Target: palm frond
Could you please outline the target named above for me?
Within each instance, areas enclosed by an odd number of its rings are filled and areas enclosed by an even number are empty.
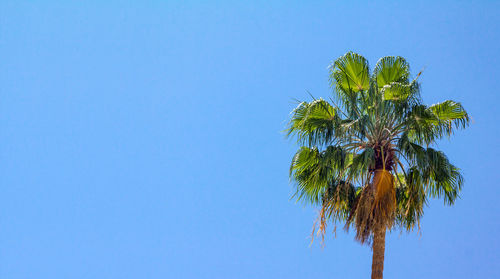
[[[339,147],[329,146],[323,151],[319,151],[318,148],[301,147],[294,157],[290,169],[290,175],[297,184],[297,198],[315,204],[320,203],[325,192],[338,175],[343,172],[350,159],[349,153]]]
[[[414,167],[409,169],[406,174],[397,174],[398,180],[396,191],[397,202],[396,217],[396,223],[401,227],[409,231],[414,230],[415,225],[419,226],[421,217],[423,216],[423,210],[425,205],[427,205],[427,197],[421,180],[421,176],[417,168]]]
[[[310,102],[301,102],[291,113],[291,119],[288,125],[287,136],[296,135],[300,143],[310,146],[316,145],[324,143],[329,143],[333,141],[335,137],[335,130],[340,121],[335,108],[324,99],[320,99]]]
[[[350,52],[340,57],[330,65],[330,76],[331,86],[334,90],[335,97],[341,101],[349,118],[356,118],[360,116],[360,113],[358,105],[360,98],[359,93],[369,89],[370,85],[370,81],[368,61],[363,57],[361,55]]]
[[[358,181],[362,184],[363,179],[368,180],[368,174],[370,170],[374,167],[375,163],[375,152],[373,148],[367,147],[359,154],[354,155],[352,162],[349,166],[349,170],[347,180],[350,181]]]
[[[427,148],[426,152],[427,156],[427,168],[423,169],[423,183],[429,185],[429,196],[439,198],[443,197],[446,204],[451,205],[455,202],[462,187],[463,183],[463,178],[458,168],[451,164],[446,156],[443,152],[435,150],[432,148]]]
[[[344,92],[358,92],[362,90],[367,90],[369,87],[369,70],[368,61],[362,56],[353,52],[349,52],[337,59],[331,66],[331,73],[332,81],[334,81],[338,89]]]
[[[470,121],[468,114],[460,103],[455,102],[450,100],[448,100],[441,103],[435,104],[428,108],[435,116],[438,119],[434,121],[436,128],[445,132],[446,134],[451,135],[453,131],[453,127],[463,129],[467,127]]]
[[[437,104],[428,107],[424,105],[416,105],[412,107],[407,116],[405,124],[410,136],[415,141],[420,143],[431,144],[444,136],[449,136],[454,133],[454,129],[466,128],[470,124],[470,119],[467,113],[460,103],[448,100],[444,102]]]
[[[377,84],[379,88],[383,88],[386,85],[396,82],[402,84],[408,84],[408,80],[410,73],[410,67],[406,60],[402,57],[398,56],[387,56],[380,59],[375,66],[374,71],[374,75]]]

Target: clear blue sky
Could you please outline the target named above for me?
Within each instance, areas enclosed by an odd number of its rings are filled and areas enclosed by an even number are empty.
[[[103,4],[98,1],[1,1],[0,14],[0,278],[188,278],[369,278],[372,251],[353,241],[353,236],[338,229],[337,239],[330,235],[323,250],[317,242],[309,247],[309,235],[317,209],[290,201],[293,188],[288,179],[288,165],[297,146],[282,133],[295,98],[309,101],[308,90],[315,96],[329,96],[327,65],[350,49],[366,56],[372,65],[385,54],[406,56],[414,73],[426,67],[421,79],[424,100],[429,104],[446,99],[460,100],[474,118],[473,126],[439,145],[463,171],[466,181],[462,197],[454,207],[444,207],[441,201],[431,202],[422,222],[422,235],[393,232],[387,238],[385,276],[390,278],[430,278],[500,278],[500,172],[498,168],[500,126],[498,122],[500,46],[499,3],[454,1],[438,3],[417,1],[340,4],[317,1],[307,4],[302,1],[280,2],[260,1],[249,3],[194,1],[116,1]]]

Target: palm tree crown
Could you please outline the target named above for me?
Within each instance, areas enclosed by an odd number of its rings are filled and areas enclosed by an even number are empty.
[[[444,153],[434,148],[436,141],[445,136],[450,136],[457,128],[465,128],[471,119],[460,103],[449,100],[429,106],[423,104],[420,94],[418,79],[420,72],[414,79],[410,79],[410,67],[404,58],[390,56],[381,58],[370,73],[368,61],[362,56],[351,51],[333,62],[329,68],[333,97],[327,100],[321,98],[308,102],[301,102],[292,112],[287,131],[289,136],[295,136],[301,146],[293,158],[290,169],[290,176],[296,184],[298,199],[320,205],[320,229],[323,233],[327,220],[345,222],[346,228],[355,227],[356,239],[363,243],[372,241],[377,228],[390,229],[396,226],[409,231],[418,225],[428,198],[443,198],[446,204],[453,204],[461,190],[463,179],[459,169],[450,162]]]

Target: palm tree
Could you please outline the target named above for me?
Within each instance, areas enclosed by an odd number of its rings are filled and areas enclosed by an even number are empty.
[[[371,278],[383,278],[383,272],[386,231],[396,228],[411,231],[418,225],[428,198],[443,198],[446,204],[452,205],[457,198],[463,183],[463,179],[459,169],[450,162],[444,153],[432,147],[442,137],[452,135],[456,129],[468,127],[470,118],[460,103],[449,100],[429,106],[423,104],[419,90],[418,75],[410,80],[410,67],[404,58],[390,56],[381,58],[370,73],[367,60],[359,54],[349,52],[333,62],[329,69],[333,97],[328,101],[324,99],[314,99],[310,102],[301,102],[292,112],[287,131],[289,136],[295,137],[301,146],[291,161],[290,176],[297,186],[296,198],[321,206],[319,217],[319,231],[323,236],[327,222],[343,222],[347,230],[351,227],[355,229],[355,239],[364,244],[371,244],[373,252]]]

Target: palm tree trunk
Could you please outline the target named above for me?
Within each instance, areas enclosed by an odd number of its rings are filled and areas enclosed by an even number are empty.
[[[372,269],[371,279],[383,279],[384,258],[385,248],[385,243],[386,227],[382,225],[378,225],[374,231],[373,246]]]

